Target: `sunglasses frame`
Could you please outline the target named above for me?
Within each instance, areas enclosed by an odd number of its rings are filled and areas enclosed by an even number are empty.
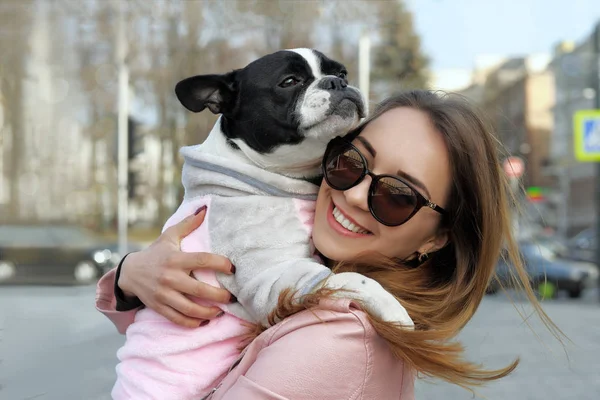
[[[328,144],[322,162],[322,172],[325,180],[329,186],[336,190],[345,191],[350,189],[360,184],[366,176],[370,176],[372,180],[369,187],[368,200],[369,211],[374,218],[383,225],[393,227],[402,225],[411,219],[421,208],[426,207],[431,209],[443,215],[447,214],[445,210],[425,197],[411,184],[398,176],[386,174],[377,175],[370,171],[368,167],[368,162],[360,150],[352,143],[339,136],[332,139]],[[416,195],[417,203],[414,209],[408,217],[398,224],[391,224],[384,221],[377,216],[372,205],[372,200],[375,194],[379,181],[384,178],[391,178],[396,180],[407,186]],[[346,188],[339,188],[331,183],[327,175],[326,164],[331,152],[342,145],[348,146],[353,150],[357,152],[361,159],[363,169],[359,178],[351,185]]]

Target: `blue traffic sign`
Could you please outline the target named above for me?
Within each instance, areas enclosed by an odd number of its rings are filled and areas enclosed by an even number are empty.
[[[600,162],[600,110],[579,110],[574,115],[574,147],[576,159],[583,162]]]

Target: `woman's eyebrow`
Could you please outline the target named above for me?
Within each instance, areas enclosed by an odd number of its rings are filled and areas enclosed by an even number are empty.
[[[398,176],[408,181],[417,187],[424,191],[428,198],[432,197],[429,192],[424,183],[415,177],[401,170],[400,169],[397,173]],[[375,157],[377,153],[373,146],[368,142],[368,140],[361,136],[357,136],[356,139],[361,142],[367,151],[374,157]]]
[[[356,139],[361,142],[368,152],[374,157],[375,157],[377,153],[375,149],[373,147],[364,137],[359,136],[358,135]]]
[[[415,177],[401,170],[397,171],[398,176],[408,181],[425,192],[426,197],[427,196],[428,200],[430,200],[431,196],[424,183]]]

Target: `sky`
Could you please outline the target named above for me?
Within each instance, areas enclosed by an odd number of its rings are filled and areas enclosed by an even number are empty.
[[[490,55],[516,56],[534,53],[551,53],[554,45],[563,40],[572,40],[578,42],[591,33],[594,24],[600,20],[600,0],[405,0],[408,7],[414,14],[415,27],[422,39],[423,49],[431,58],[431,67],[433,71],[473,68],[475,57],[482,54]]]

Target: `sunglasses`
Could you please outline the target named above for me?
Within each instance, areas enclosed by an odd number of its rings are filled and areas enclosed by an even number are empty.
[[[446,211],[426,198],[408,183],[398,177],[390,175],[376,175],[369,171],[367,161],[359,149],[342,137],[337,137],[329,142],[323,159],[322,166],[324,177],[328,185],[335,190],[346,191],[361,183],[368,174],[372,179],[368,195],[368,206],[371,214],[377,221],[387,226],[399,226],[411,219],[422,207],[426,206],[443,215]]]

